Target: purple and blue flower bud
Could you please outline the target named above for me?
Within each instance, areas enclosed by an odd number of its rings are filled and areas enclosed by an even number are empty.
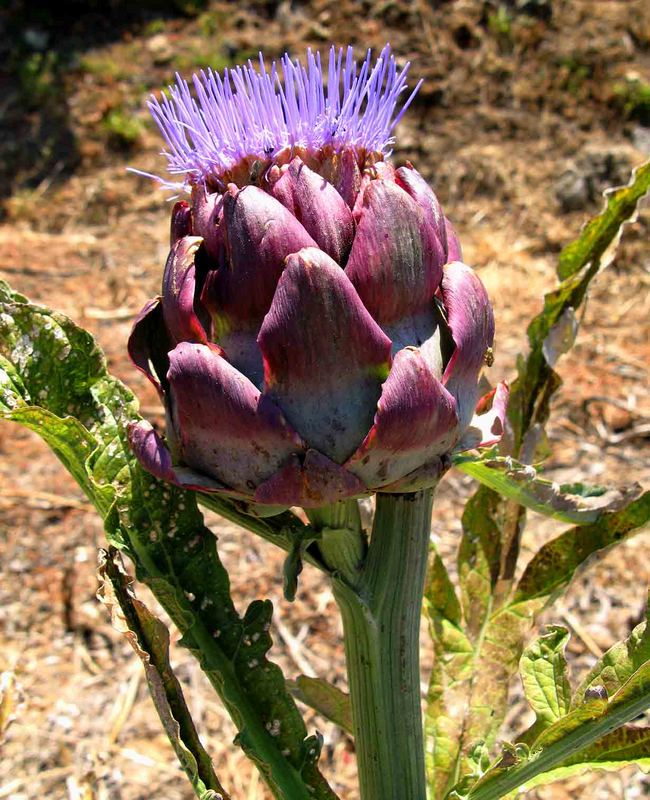
[[[278,65],[236,68],[221,77],[209,71],[194,77],[194,93],[180,77],[168,96],[150,105],[166,141],[169,171],[181,175],[192,202],[177,202],[172,215],[172,247],[165,270],[161,297],[146,306],[135,325],[128,345],[132,360],[156,385],[167,408],[167,446],[144,421],[130,430],[132,447],[146,470],[179,485],[269,505],[314,507],[375,492],[407,492],[434,484],[446,470],[453,449],[497,442],[502,431],[508,389],[499,385],[488,413],[473,419],[478,399],[478,378],[495,333],[492,311],[485,289],[474,272],[462,263],[459,242],[432,189],[410,164],[396,170],[388,160],[393,130],[418,88],[397,111],[409,65],[399,70],[387,45],[373,65],[370,53],[359,68],[350,49],[330,52],[326,68],[318,55],[308,52],[306,68],[285,56]]]

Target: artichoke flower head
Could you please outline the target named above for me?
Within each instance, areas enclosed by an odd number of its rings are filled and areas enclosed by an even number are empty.
[[[475,418],[479,374],[493,342],[494,320],[487,294],[475,272],[463,263],[459,242],[432,189],[410,164],[396,168],[389,159],[392,133],[420,86],[406,96],[408,64],[399,70],[388,44],[374,62],[370,52],[359,66],[352,49],[330,50],[326,65],[309,50],[305,65],[286,56],[269,67],[262,60],[218,74],[209,71],[193,76],[193,90],[180,76],[165,96],[148,104],[166,142],[167,169],[181,181],[157,180],[188,195],[172,209],[170,252],[165,266],[161,295],[146,305],[136,321],[128,344],[132,361],[153,381],[164,403],[167,417],[166,444],[146,421],[133,424],[129,432],[133,452],[148,472],[178,485],[264,505],[315,507],[376,492],[409,492],[435,484],[447,468],[453,450],[493,443],[501,436],[507,388],[498,386],[489,412]]]

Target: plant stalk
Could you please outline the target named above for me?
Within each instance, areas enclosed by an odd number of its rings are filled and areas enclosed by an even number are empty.
[[[426,789],[420,693],[419,630],[429,545],[433,489],[407,494],[379,494],[369,550],[356,585],[351,585],[340,578],[333,579],[334,594],[342,613],[348,674],[358,765],[361,800],[425,800]]]

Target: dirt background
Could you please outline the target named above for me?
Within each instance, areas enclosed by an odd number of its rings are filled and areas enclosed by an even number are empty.
[[[309,2],[178,3],[174,6],[64,3],[57,15],[14,1],[2,10],[0,97],[0,276],[31,297],[64,311],[95,334],[106,351],[111,369],[141,395],[145,415],[161,418],[157,400],[125,358],[125,344],[131,322],[144,301],[157,292],[166,253],[169,206],[154,183],[125,172],[125,165],[161,172],[160,142],[143,104],[147,95],[197,66],[225,67],[264,50],[268,57],[336,43],[378,48],[389,40],[401,60],[412,60],[412,76],[426,79],[417,99],[397,133],[395,160],[409,159],[432,181],[462,240],[466,261],[478,269],[493,298],[497,321],[496,360],[489,379],[513,376],[516,355],[525,347],[525,323],[539,309],[541,293],[553,284],[556,255],[600,205],[603,187],[622,183],[650,151],[650,6],[642,0],[541,0],[425,2],[421,0],[316,0]],[[36,437],[7,424],[0,426],[0,670],[15,673],[18,702],[0,759],[0,798],[68,800],[178,800],[192,797],[153,712],[136,658],[96,600],[96,551],[103,542],[101,524],[72,481]],[[554,404],[549,475],[610,483],[649,482],[650,408],[647,379],[650,266],[647,243],[650,215],[646,209],[626,233],[614,264],[594,282],[575,350],[559,364],[565,383]],[[293,606],[281,599],[281,554],[254,537],[210,516],[241,607],[256,597],[271,597],[276,608],[273,655],[289,675],[321,674],[345,688],[340,626],[330,590],[318,574],[307,568]],[[571,628],[570,661],[576,680],[605,648],[626,635],[642,614],[650,575],[649,534],[641,534],[594,564],[544,618]],[[234,730],[189,654],[174,647],[173,661],[221,780],[237,800],[269,798],[252,767],[231,745]],[[650,783],[632,769],[613,775],[592,775],[530,794],[540,798],[635,798],[650,795]],[[307,721],[326,736],[322,767],[341,797],[356,800],[354,750],[349,738],[310,712]],[[453,472],[439,491],[433,529],[446,562],[453,565],[462,505],[472,488],[470,480]],[[523,545],[522,562],[562,527],[531,516]],[[528,724],[519,685],[515,685],[505,735]],[[155,607],[146,590],[139,595]]]

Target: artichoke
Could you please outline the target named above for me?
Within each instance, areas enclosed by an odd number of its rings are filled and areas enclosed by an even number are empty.
[[[194,77],[195,95],[181,78],[162,101],[151,100],[151,110],[165,137],[170,172],[180,174],[188,199],[177,202],[172,213],[171,244],[160,295],[144,307],[128,340],[132,361],[155,383],[166,408],[166,445],[146,421],[130,427],[131,446],[144,469],[175,484],[263,505],[315,507],[375,492],[408,492],[435,484],[449,465],[452,451],[494,442],[500,438],[508,389],[502,384],[482,406],[492,408],[476,418],[479,374],[493,344],[494,319],[487,293],[474,271],[463,263],[459,242],[432,189],[411,164],[396,168],[388,158],[392,130],[413,97],[394,115],[398,99],[405,88],[408,65],[400,72],[387,46],[373,65],[369,54],[359,69],[351,52],[330,50],[326,88],[319,56],[308,52],[307,67],[283,57],[281,82],[277,65],[237,68],[221,77],[209,71]]]

